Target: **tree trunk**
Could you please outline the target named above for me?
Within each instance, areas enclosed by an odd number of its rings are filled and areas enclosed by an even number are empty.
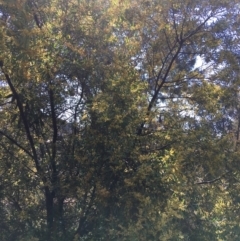
[[[53,206],[53,200],[54,196],[52,192],[50,192],[49,187],[45,187],[45,196],[46,204],[47,218],[46,216],[47,220],[47,236],[48,240],[52,240],[53,224],[54,217]]]

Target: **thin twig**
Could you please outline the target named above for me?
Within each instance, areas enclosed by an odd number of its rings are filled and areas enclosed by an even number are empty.
[[[226,174],[230,172],[231,171],[228,171],[226,172],[220,176],[214,179],[205,181],[197,182],[194,184],[210,184],[215,182],[223,178]]]

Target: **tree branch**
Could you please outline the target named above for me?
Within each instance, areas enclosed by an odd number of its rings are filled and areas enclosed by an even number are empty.
[[[53,128],[52,145],[51,165],[52,166],[53,174],[53,182],[57,180],[54,179],[56,179],[57,173],[55,161],[56,155],[56,144],[58,132],[57,127],[57,120],[55,110],[55,105],[54,94],[52,89],[52,85],[50,84],[49,90],[49,94],[51,110],[52,124]]]
[[[148,106],[147,112],[147,116],[148,116],[154,104],[161,89],[166,81],[167,78],[174,62],[176,59],[183,45],[184,41],[180,41],[182,42],[179,42],[179,45],[168,66],[165,73],[163,77],[161,78],[161,75],[162,69],[160,70],[158,74],[156,82],[157,81],[158,83],[160,79],[161,79],[161,82],[159,83],[157,88]],[[139,128],[137,134],[140,135],[141,135],[145,122],[146,121],[144,121]],[[172,50],[168,55],[172,53],[174,51]]]
[[[38,160],[38,158],[34,143],[30,130],[29,126],[28,121],[24,112],[23,104],[22,103],[20,99],[19,95],[16,90],[12,83],[12,82],[8,74],[3,71],[2,67],[1,67],[3,74],[4,74],[8,84],[13,94],[13,95],[17,102],[17,106],[19,110],[20,114],[21,117],[25,128],[26,135],[30,145],[32,152],[32,156],[34,160],[36,167],[37,171],[39,172],[41,168],[40,167]]]
[[[215,182],[219,180],[224,177],[224,176],[230,172],[231,171],[228,171],[226,172],[220,176],[214,179],[205,181],[197,182],[193,184],[200,184],[198,185],[203,184],[210,184]]]
[[[0,129],[0,134],[7,138],[9,140],[15,145],[21,149],[33,159],[34,159],[33,155],[25,148],[22,146],[15,140],[13,138],[2,131]]]

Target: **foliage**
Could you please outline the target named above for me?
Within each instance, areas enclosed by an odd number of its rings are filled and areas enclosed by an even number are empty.
[[[239,232],[239,165],[240,110],[239,105],[239,37],[240,31],[239,2],[226,0],[168,0],[151,1],[145,0],[72,0],[68,1],[60,0],[0,0],[0,107],[0,240],[65,240],[132,240],[238,240]]]

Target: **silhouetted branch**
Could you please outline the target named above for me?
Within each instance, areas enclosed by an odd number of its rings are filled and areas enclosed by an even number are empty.
[[[210,184],[220,180],[221,179],[228,173],[230,172],[228,170],[227,172],[218,177],[214,179],[205,181],[197,182],[194,184]]]

